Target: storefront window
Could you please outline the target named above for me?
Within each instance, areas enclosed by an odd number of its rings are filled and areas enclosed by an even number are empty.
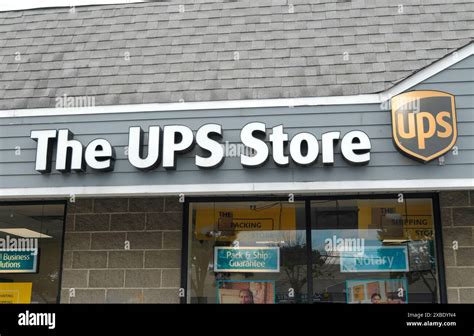
[[[312,248],[322,257],[312,262],[317,267],[313,275],[313,302],[368,303],[425,303],[437,301],[435,252],[434,245],[434,229],[431,199],[406,199],[401,202],[397,199],[373,199],[369,200],[347,200],[311,201]]]
[[[239,202],[191,203],[190,208],[190,219],[189,276],[188,287],[191,294],[189,301],[199,303],[277,303],[304,302],[307,297],[307,253],[304,202],[273,202]]]
[[[58,303],[60,279],[61,252],[63,235],[65,204],[28,204],[24,203],[14,205],[0,204],[0,303]]]
[[[356,303],[429,303],[438,301],[433,207],[431,198],[355,199],[325,199],[312,200],[308,199],[291,203],[286,201],[206,202],[189,203],[188,294],[188,302],[197,303],[294,303],[317,302]],[[309,217],[305,211],[306,204],[310,210]],[[305,233],[311,231],[311,240]]]

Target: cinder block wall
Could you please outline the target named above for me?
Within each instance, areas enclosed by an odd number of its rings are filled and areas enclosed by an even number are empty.
[[[442,224],[444,252],[446,271],[446,278],[449,303],[474,303],[474,191],[451,191],[440,193],[441,218]],[[459,248],[457,250],[453,248],[455,240]]]
[[[177,198],[148,198],[76,199],[76,203],[69,203],[66,221],[61,299],[61,303],[179,303],[178,290],[180,283],[182,220],[182,205]],[[70,288],[74,288],[75,296],[70,297]]]

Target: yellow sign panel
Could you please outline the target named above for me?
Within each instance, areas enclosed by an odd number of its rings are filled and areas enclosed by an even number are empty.
[[[228,240],[235,236],[236,233],[246,231],[261,231],[284,230],[296,230],[296,211],[294,206],[276,206],[272,207],[260,208],[254,207],[244,208],[218,207],[220,208],[208,207],[196,208],[196,225],[195,234],[197,239],[201,240],[214,239],[218,238],[213,232],[220,232],[219,236],[221,240]]]
[[[274,229],[274,218],[232,218],[219,218],[218,225],[218,231],[260,231],[265,230],[265,231]]]
[[[32,283],[0,283],[0,304],[27,304],[31,303]]]
[[[410,240],[429,240],[433,239],[433,235],[434,233],[432,228],[413,228],[411,229],[405,229],[405,237]]]
[[[418,240],[433,239],[433,230],[434,226],[432,212],[430,203],[422,202],[414,202],[406,207],[403,202],[399,205],[391,204],[386,204],[381,203],[377,204],[361,201],[359,204],[359,229],[372,229],[379,230],[380,239],[399,239]]]

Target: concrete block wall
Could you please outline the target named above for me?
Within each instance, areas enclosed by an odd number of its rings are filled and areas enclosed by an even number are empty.
[[[116,198],[76,199],[76,202],[68,204],[65,234],[62,285],[61,290],[61,303],[179,303],[178,290],[180,286],[181,262],[182,216],[183,205],[178,202],[178,198],[161,198]],[[74,296],[69,296],[74,291]]]
[[[450,192],[440,192],[440,202],[444,252],[446,271],[446,279],[449,303],[474,303],[474,191],[450,191]],[[455,245],[457,241],[457,249],[453,248]]]

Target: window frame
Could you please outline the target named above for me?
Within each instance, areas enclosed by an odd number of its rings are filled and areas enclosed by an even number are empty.
[[[375,199],[397,199],[399,194],[403,194],[404,200],[426,198],[431,200],[432,206],[435,242],[437,286],[437,296],[440,304],[447,303],[447,294],[445,270],[440,208],[439,193],[401,193],[359,194],[329,195],[308,195],[294,196],[294,202],[303,201],[305,209],[305,220],[307,247],[307,257],[310,262],[307,263],[307,275],[312,271],[312,265],[311,261],[312,255],[311,201],[318,200],[354,200],[362,199],[366,200]],[[189,247],[189,211],[191,203],[224,202],[245,202],[268,201],[284,201],[288,202],[288,197],[282,196],[269,196],[247,195],[249,196],[186,197],[183,210],[181,270],[181,292],[184,288],[184,295],[180,295],[180,304],[187,304],[189,299],[188,286],[188,263],[190,250]],[[313,289],[313,281],[312,277],[308,277],[307,286],[308,296],[308,300],[311,300]]]
[[[0,201],[0,206],[10,206],[33,205],[64,205],[63,219],[62,230],[62,238],[60,250],[60,260],[58,280],[58,288],[56,296],[56,303],[54,304],[59,304],[61,299],[62,281],[63,273],[64,269],[63,265],[64,259],[64,245],[65,241],[66,221],[68,202],[67,200],[44,200],[36,201],[32,200],[18,201],[10,201]]]

